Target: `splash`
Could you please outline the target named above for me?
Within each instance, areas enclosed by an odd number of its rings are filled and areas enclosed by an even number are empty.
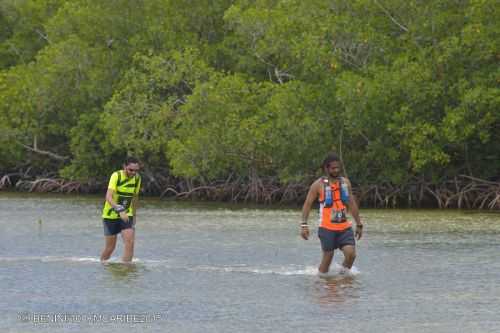
[[[177,269],[193,271],[234,273],[255,274],[271,274],[285,276],[312,276],[329,277],[342,275],[347,276],[356,276],[361,272],[354,266],[349,270],[337,263],[333,263],[329,272],[325,274],[319,273],[316,266],[284,265],[279,266],[265,265],[261,266],[235,265],[218,266],[204,265],[195,266],[179,265],[172,265],[171,260],[161,259],[148,259],[134,258],[131,264],[137,264],[149,268],[158,268]],[[79,257],[73,256],[69,257],[59,256],[28,256],[24,257],[0,257],[0,262],[30,262],[55,263],[59,262],[74,263],[101,264],[100,258],[96,257]],[[113,257],[102,264],[122,264],[121,258]]]
[[[296,265],[286,266],[266,266],[262,267],[242,266],[200,266],[190,269],[197,271],[210,271],[234,273],[263,274],[270,274],[288,276],[336,276],[338,275],[355,276],[361,272],[354,266],[349,270],[338,264],[332,264],[332,268],[330,272],[325,274],[319,273],[317,267],[313,266],[300,267]]]
[[[77,257],[71,256],[73,257],[55,256],[27,256],[25,257],[0,257],[0,262],[17,262],[36,261],[45,263],[58,262],[86,263],[101,263],[100,258],[96,257]],[[112,263],[121,263],[122,261],[117,258],[112,258],[105,262]]]
[[[360,272],[358,268],[354,266],[351,267],[351,269],[348,269],[339,264],[334,262],[332,264],[328,273],[323,273],[317,272],[318,277],[322,277],[343,276],[356,276],[360,274]]]

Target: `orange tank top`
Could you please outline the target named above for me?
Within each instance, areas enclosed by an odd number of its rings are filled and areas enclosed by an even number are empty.
[[[326,182],[322,182],[322,186],[320,192],[319,198],[320,206],[319,208],[320,224],[319,226],[326,229],[334,231],[342,231],[347,229],[352,226],[352,223],[347,219],[346,215],[347,209],[344,203],[342,202],[341,197],[340,180],[330,184],[327,179]],[[325,205],[325,186],[330,186],[332,191],[333,203],[330,208]]]

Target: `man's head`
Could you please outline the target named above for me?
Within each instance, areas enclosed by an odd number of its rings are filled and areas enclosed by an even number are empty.
[[[330,153],[324,160],[322,164],[322,167],[326,174],[333,178],[339,177],[341,173],[342,168],[342,164],[340,159],[337,154],[333,153]]]
[[[131,177],[136,175],[135,174],[140,170],[139,160],[137,158],[133,157],[127,157],[124,163],[123,167],[127,177]]]

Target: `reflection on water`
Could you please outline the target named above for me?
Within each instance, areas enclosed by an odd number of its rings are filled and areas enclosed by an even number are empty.
[[[336,276],[319,276],[315,284],[315,293],[319,304],[337,304],[346,302],[347,300],[351,300],[358,297],[357,293],[357,289],[355,285],[355,277],[352,275],[340,275]]]
[[[137,263],[133,263],[111,262],[106,262],[102,264],[110,274],[114,280],[121,281],[132,281],[140,277],[140,270]]]
[[[42,235],[43,230],[42,225],[42,220],[40,219],[38,219],[38,224],[37,222],[38,227],[37,229],[38,233],[38,236],[41,237]]]
[[[351,270],[347,270],[341,265],[339,263],[333,262],[330,268],[329,274],[322,274],[318,273],[314,286],[314,293],[317,303],[324,305],[329,304],[336,304],[343,303],[347,301],[351,301],[359,297],[359,289],[360,285],[357,280],[360,273],[356,266],[353,266]]]

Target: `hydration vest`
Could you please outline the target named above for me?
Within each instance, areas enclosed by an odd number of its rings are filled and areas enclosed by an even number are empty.
[[[133,198],[138,192],[141,183],[141,179],[139,175],[135,175],[134,177],[127,178],[123,170],[120,170],[115,172],[112,176],[113,178],[116,174],[117,179],[115,192],[113,195],[113,200],[118,204],[123,206],[126,210],[127,215],[133,216],[134,212],[132,211],[131,204]],[[103,218],[112,219],[118,219],[119,215],[106,200],[103,210]]]
[[[335,182],[331,183],[325,176],[321,178],[322,185],[319,198],[320,206],[320,227],[335,231],[342,231],[352,226],[352,222],[348,221],[346,216],[347,210],[346,204],[349,204],[349,195],[348,186],[343,177],[339,177]]]

